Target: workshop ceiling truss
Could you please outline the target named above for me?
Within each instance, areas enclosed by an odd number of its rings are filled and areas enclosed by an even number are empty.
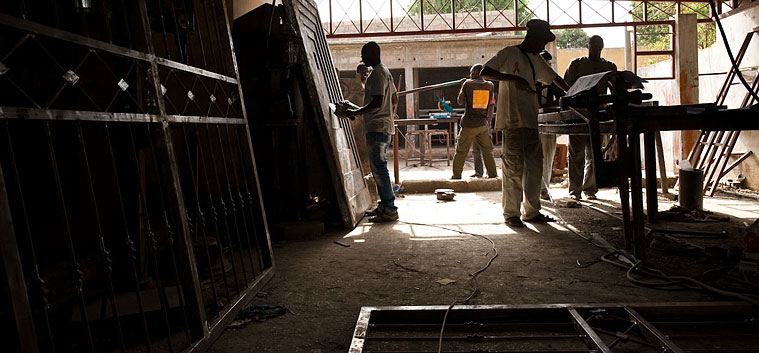
[[[554,29],[593,27],[660,25],[672,25],[677,14],[696,13],[700,22],[710,22],[711,11],[706,0],[684,1],[653,1],[645,0],[635,1],[613,0],[515,0],[511,1],[493,0],[412,0],[408,1],[394,0],[371,1],[367,0],[316,0],[328,38],[336,38],[436,34],[476,33],[481,32],[509,32],[525,30],[526,22],[534,18],[546,19]],[[724,0],[717,4],[717,11],[721,13],[728,11],[736,5],[734,1]]]

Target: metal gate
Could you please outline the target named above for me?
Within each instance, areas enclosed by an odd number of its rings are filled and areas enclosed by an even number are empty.
[[[108,352],[113,351],[168,352],[206,350],[256,290],[272,277],[274,266],[225,6],[221,0],[87,0],[55,1],[14,0],[0,2],[0,265],[7,290],[0,290],[0,335],[4,352]]]

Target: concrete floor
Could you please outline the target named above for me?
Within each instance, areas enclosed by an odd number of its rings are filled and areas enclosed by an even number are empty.
[[[352,231],[335,233],[275,245],[276,276],[251,303],[260,304],[283,305],[294,312],[260,323],[252,323],[243,329],[227,330],[212,348],[212,352],[347,352],[361,306],[404,305],[446,305],[470,295],[469,274],[484,266],[493,254],[490,243],[482,238],[460,233],[455,230],[484,235],[495,241],[498,256],[489,268],[478,277],[480,293],[469,304],[497,304],[702,301],[722,299],[691,290],[667,291],[637,287],[627,280],[622,269],[596,261],[607,252],[593,245],[556,223],[532,225],[522,229],[512,229],[504,225],[500,204],[501,192],[458,193],[454,202],[440,202],[431,194],[413,194],[397,199],[401,222],[389,224],[362,223]],[[544,202],[544,211],[562,217],[586,235],[599,236],[618,246],[621,242],[622,234],[619,221],[587,208],[557,209]],[[699,229],[728,229],[732,232],[730,242],[737,245],[742,221],[755,219],[759,213],[759,203],[735,199],[706,199],[705,208],[730,214],[735,220],[729,223],[698,225]],[[674,256],[652,251],[655,265],[672,274],[688,274],[719,266],[720,262],[712,259]],[[606,189],[599,193],[600,200],[594,205],[614,212],[618,199],[615,189]],[[551,191],[555,197],[566,197],[566,190],[556,188]],[[348,248],[332,243],[338,240],[350,244]],[[661,210],[669,207],[662,198]],[[454,280],[444,286],[439,280]]]

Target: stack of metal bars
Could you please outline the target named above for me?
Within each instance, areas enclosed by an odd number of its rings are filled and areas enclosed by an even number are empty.
[[[248,127],[224,2],[220,0],[54,1],[11,0],[0,3],[0,245],[0,280],[7,285],[0,292],[0,321],[3,352],[202,351],[209,347],[252,295],[272,277],[274,266]]]

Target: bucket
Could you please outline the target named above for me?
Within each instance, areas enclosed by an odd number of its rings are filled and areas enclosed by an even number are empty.
[[[701,210],[703,209],[703,182],[704,174],[703,170],[690,168],[679,169],[679,199],[680,207],[690,211]]]

